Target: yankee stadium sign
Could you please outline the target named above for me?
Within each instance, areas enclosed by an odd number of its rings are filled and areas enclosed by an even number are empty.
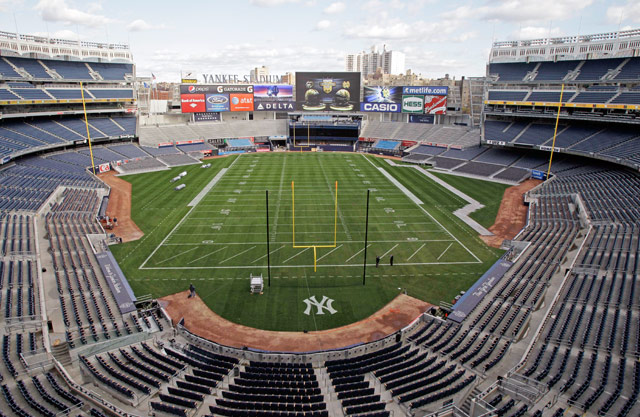
[[[224,84],[245,83],[271,83],[278,84],[282,83],[282,76],[276,75],[264,75],[256,77],[251,77],[249,74],[241,76],[236,74],[202,74],[205,84],[211,84],[220,83]]]

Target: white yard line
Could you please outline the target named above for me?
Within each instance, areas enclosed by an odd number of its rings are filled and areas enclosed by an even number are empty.
[[[440,227],[448,234],[469,253],[475,260],[476,258],[476,263],[482,263],[482,261],[471,251],[457,238],[437,220],[422,206],[422,202],[418,203],[420,204],[416,203],[418,207],[434,221]],[[363,154],[363,157],[372,165],[377,168],[374,163]],[[386,177],[391,175],[384,170],[384,169],[378,168],[385,174],[385,178]]]
[[[223,250],[227,248],[227,246],[225,246],[212,252],[196,259],[190,262],[187,263],[190,264],[191,264],[197,261],[214,254]]]
[[[320,261],[322,259],[338,249],[344,245],[341,244],[324,255],[319,258],[317,258],[316,262]]]
[[[408,258],[407,257],[407,261],[411,260],[426,244],[426,243],[422,245]]]
[[[188,205],[190,207],[195,207],[204,197],[217,183],[225,174],[240,158],[238,157],[228,166],[230,167],[223,168],[219,171],[217,175],[204,187],[198,194]]]
[[[195,205],[191,206],[191,208],[169,233],[144,261],[138,268],[143,269],[146,264],[154,255],[172,235],[174,231],[178,229],[183,222],[187,219],[193,210],[201,200],[198,200]],[[234,165],[239,158],[238,156],[231,164],[228,168]]]
[[[268,237],[274,242],[277,236],[277,231],[279,216],[280,206],[282,198],[281,199],[283,189],[285,170],[286,166],[287,156],[285,156],[284,161],[281,168],[281,174],[278,191],[277,195],[277,199],[275,212],[275,216],[272,227],[275,232],[272,237],[271,232],[272,231],[268,231],[269,235]]]
[[[348,259],[344,262],[346,263],[348,262],[359,254],[365,250],[363,249],[365,248],[361,249]],[[370,244],[368,244],[367,247],[368,248],[372,245]]]
[[[157,265],[161,264],[177,257],[192,251],[198,249],[198,247],[194,247],[196,248],[189,249],[183,252],[177,254],[157,263]]]
[[[141,269],[148,270],[186,270],[209,269],[255,269],[260,267],[255,265],[245,266],[239,266],[231,265],[229,266],[183,267],[146,267]],[[415,266],[438,265],[449,265],[472,264],[478,264],[474,261],[465,261],[463,262],[433,262],[411,263],[394,263],[394,266]],[[317,265],[317,268],[353,267],[362,267],[362,264],[333,264],[329,265]],[[272,265],[272,268],[314,268],[313,264],[308,265]],[[375,262],[373,263],[368,263],[367,266],[375,266]],[[266,265],[262,267],[266,269]]]
[[[292,256],[284,261],[283,260],[283,264],[296,257],[310,249],[311,249],[311,247],[307,247],[309,248],[306,248],[300,252]]]
[[[402,184],[383,168],[375,166],[372,161],[362,154],[365,159],[371,164],[385,177],[393,184],[412,201],[418,205],[425,204],[416,196]]]
[[[345,231],[348,240],[351,241],[352,239],[351,234],[345,222],[342,212],[341,207],[337,206],[337,213],[344,231]],[[319,158],[319,164],[326,183],[331,193],[332,198],[336,199],[335,191],[328,179],[326,172],[322,163],[323,158]],[[337,200],[336,203],[337,204]]]
[[[220,262],[220,264],[224,263],[225,262],[243,254],[257,247],[255,246],[250,247],[252,248],[247,249]]]
[[[383,258],[385,256],[398,246],[400,245],[398,244],[395,245],[390,249],[382,255],[379,257]]]
[[[152,252],[139,267],[139,269],[142,269],[150,259],[171,236],[174,231],[184,222],[191,212],[195,207],[192,207],[185,215],[176,225],[165,237],[161,242]]]
[[[408,243],[441,242],[452,242],[452,239],[430,239],[428,240],[415,240],[411,241],[403,240],[369,240],[369,242],[374,243]],[[267,244],[263,242],[231,242],[217,243],[213,242],[207,244],[212,245],[246,245],[250,244],[263,245]],[[203,245],[199,242],[197,243],[170,243],[164,246],[182,246]],[[320,245],[329,245],[333,243],[333,241],[322,241],[315,244]],[[291,245],[294,243],[291,241],[280,241],[275,244],[282,244]],[[345,241],[339,241],[336,243],[349,244],[354,244],[359,242]]]
[[[438,256],[436,260],[440,260],[440,259],[450,248],[453,244],[452,242],[440,255],[441,256]]]
[[[262,259],[266,258],[267,256],[268,255],[264,255],[259,258],[258,258],[251,263],[255,263]],[[277,249],[271,251],[270,254],[272,254],[276,252],[285,247],[285,244]]]

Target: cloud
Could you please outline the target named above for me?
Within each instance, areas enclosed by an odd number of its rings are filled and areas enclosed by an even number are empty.
[[[538,0],[534,1],[526,0],[506,0],[492,2],[491,6],[485,6],[470,10],[476,15],[486,20],[503,21],[509,23],[518,22],[522,23],[529,22],[536,22],[554,20],[558,21],[574,18],[576,12],[585,8],[593,4],[594,0]]]
[[[312,71],[321,68],[328,71],[343,70],[345,52],[333,48],[321,49],[305,45],[278,47],[262,43],[244,43],[228,45],[203,52],[188,52],[178,49],[163,49],[154,51],[149,57],[138,57],[136,64],[139,74],[152,71],[162,81],[175,81],[179,79],[180,71],[186,68],[195,71],[199,78],[205,73],[226,73],[242,75],[248,74],[251,68],[262,65],[269,66],[271,75],[281,75],[288,71]],[[293,69],[290,64],[295,60],[296,65]]]
[[[48,33],[46,32],[34,32],[30,35],[36,36],[52,38],[71,40],[77,40],[82,38],[79,34],[71,30],[64,29],[66,30],[60,30]]]
[[[149,30],[158,29],[162,29],[166,28],[164,24],[157,25],[153,25],[141,19],[136,19],[128,24],[126,27],[128,31],[133,32],[145,31]]]
[[[345,3],[341,2],[335,2],[333,3],[332,3],[324,9],[324,13],[331,14],[337,14],[343,12],[346,8],[346,7]]]
[[[22,5],[23,1],[21,0],[0,0],[0,11],[7,11],[16,7]]]
[[[376,41],[397,40],[428,42],[458,42],[473,38],[474,34],[468,31],[460,35],[460,31],[463,27],[464,22],[460,20],[437,19],[432,22],[417,21],[408,23],[403,19],[387,19],[383,25],[376,23],[366,23],[347,27],[344,32],[344,36],[348,38],[365,39]]]
[[[627,0],[626,4],[622,6],[611,6],[607,9],[606,14],[608,23],[617,24],[621,21],[625,22],[629,21],[635,23],[640,23],[640,3],[635,0]]]
[[[531,26],[523,27],[517,31],[512,32],[509,36],[507,40],[537,39],[551,37],[559,37],[565,35],[559,27],[555,27],[550,29],[549,31],[549,27]]]
[[[296,3],[299,1],[297,0],[250,0],[250,4],[261,7],[273,7],[280,6],[285,4]]]
[[[35,10],[39,11],[41,18],[48,22],[61,22],[65,24],[78,24],[86,26],[100,26],[114,21],[102,15],[83,11],[73,8],[66,4],[66,0],[42,0],[35,6]]]
[[[316,30],[323,30],[328,29],[331,25],[331,21],[327,20],[322,20],[318,22],[317,21],[315,28],[316,26]]]

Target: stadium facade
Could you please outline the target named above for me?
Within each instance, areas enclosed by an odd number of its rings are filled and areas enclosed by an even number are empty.
[[[640,244],[640,141],[636,122],[640,106],[640,31],[624,31],[586,36],[494,43],[484,79],[475,80],[485,91],[481,130],[435,122],[427,107],[440,108],[447,93],[438,86],[361,89],[353,74],[298,73],[294,86],[222,85],[184,85],[179,96],[190,121],[175,124],[138,126],[134,63],[128,45],[65,41],[0,32],[0,145],[1,309],[5,321],[2,337],[2,413],[9,415],[149,415],[298,416],[479,415],[558,416],[575,411],[588,416],[640,416]],[[297,354],[230,348],[202,338],[171,322],[155,301],[135,298],[107,245],[109,220],[101,223],[110,190],[88,167],[125,173],[147,172],[196,163],[207,154],[266,152],[282,149],[366,152],[402,157],[404,161],[429,165],[440,171],[515,184],[534,175],[545,176],[553,150],[552,176],[524,196],[528,209],[528,225],[506,246],[507,253],[453,306],[443,306],[450,314],[446,318],[425,314],[401,331],[374,342],[344,349]],[[384,121],[382,114],[402,114],[401,121]],[[275,106],[262,117],[257,105]]]

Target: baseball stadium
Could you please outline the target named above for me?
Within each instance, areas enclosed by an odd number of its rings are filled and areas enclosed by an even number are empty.
[[[293,71],[288,82],[266,83],[178,80],[162,112],[149,115],[158,94],[138,73],[130,46],[0,32],[0,313],[3,317],[0,416],[253,416],[257,417],[516,416],[640,416],[640,29],[608,33],[491,43],[485,76],[429,85],[372,85],[359,72]]]

